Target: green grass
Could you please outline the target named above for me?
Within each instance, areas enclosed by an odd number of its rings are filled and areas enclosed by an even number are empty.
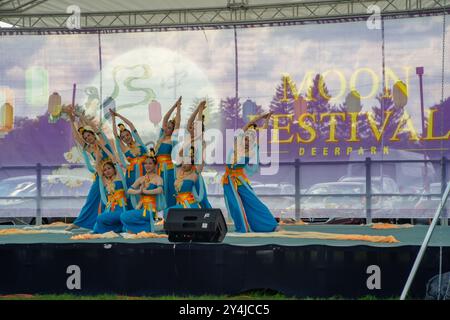
[[[253,293],[247,293],[249,294],[231,295],[211,295],[189,296],[160,296],[156,297],[140,296],[109,295],[109,294],[89,296],[80,295],[64,294],[24,295],[25,294],[11,295],[0,295],[0,300],[298,300],[298,298],[291,297],[287,297],[281,294]],[[349,300],[340,296],[333,296],[326,298],[316,298],[312,297],[302,298],[302,300]],[[372,296],[363,296],[355,300],[397,300],[399,297],[383,298],[383,299]]]
[[[91,296],[64,294],[59,295],[47,294],[42,295],[8,295],[0,296],[0,300],[235,300],[233,299],[242,300],[281,300],[292,299],[280,294],[272,295],[254,294],[230,296],[224,295],[211,295],[189,296],[159,296],[155,297],[145,296],[134,296],[112,295],[108,295],[108,294]]]

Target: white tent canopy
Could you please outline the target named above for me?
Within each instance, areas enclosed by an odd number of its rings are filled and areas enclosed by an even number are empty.
[[[375,4],[383,15],[409,16],[441,13],[445,10],[450,10],[450,1],[440,0],[417,0],[413,1],[395,0],[380,0],[376,1],[364,0],[315,1],[311,0],[304,1],[284,0],[198,0],[194,1],[172,0],[123,0],[0,0],[0,27],[15,28],[24,31],[54,30],[67,31],[67,20],[79,11],[80,29],[94,30],[104,29],[153,28],[197,26],[212,26],[280,22],[314,22],[333,19],[355,19],[366,18],[374,12],[371,6]]]

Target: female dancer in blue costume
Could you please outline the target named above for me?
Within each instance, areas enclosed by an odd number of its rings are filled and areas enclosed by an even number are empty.
[[[146,171],[145,175],[138,178],[133,185],[129,188],[127,193],[133,197],[140,196],[139,202],[135,210],[129,210],[121,214],[121,220],[124,227],[124,231],[129,233],[150,232],[154,232],[155,230],[154,221],[158,220],[157,212],[165,209],[165,201],[163,193],[163,179],[156,173],[157,163],[157,159],[153,156],[145,156],[144,165]]]
[[[127,186],[131,187],[138,178],[144,175],[143,164],[144,161],[148,152],[147,148],[138,133],[132,122],[118,113],[110,109],[113,127],[113,131],[115,138],[117,152],[122,165],[127,168],[126,178]],[[116,117],[120,118],[131,130],[127,129],[124,124],[120,123],[116,128]],[[119,128],[119,134],[117,128]]]
[[[179,129],[181,120],[181,96],[174,105],[166,114],[163,119],[163,125],[161,130],[160,137],[155,148],[156,150],[156,156],[158,164],[158,173],[163,180],[164,188],[163,188],[167,206],[172,206],[176,204],[174,183],[175,179],[175,169],[172,160],[172,150],[176,142],[171,138],[174,131]],[[176,108],[176,115],[174,120],[168,120],[175,110]]]
[[[231,154],[232,159],[227,159],[226,171],[222,179],[225,200],[228,211],[234,221],[236,232],[271,232],[277,230],[277,222],[268,208],[258,197],[254,192],[247,176],[246,171],[250,172],[256,168],[259,164],[251,165],[249,159],[255,156],[258,164],[258,149],[256,139],[256,122],[261,119],[266,118],[264,128],[267,128],[271,113],[267,113],[251,121],[243,128],[245,137],[245,142],[244,146],[240,141],[235,141],[235,146]],[[249,141],[253,136],[254,140],[253,144]]]
[[[199,199],[203,198],[203,189],[200,184],[200,191],[198,194],[194,185],[198,179],[198,174],[194,168],[194,158],[191,154],[191,161],[183,163],[180,168],[177,172],[177,178],[174,185],[177,193],[176,196],[176,202],[177,204],[166,209],[164,213],[164,218],[166,220],[169,209],[174,208],[200,208]]]
[[[121,215],[126,211],[127,196],[126,198],[126,182],[121,168],[110,161],[97,160],[97,171],[99,175],[100,192],[102,201],[105,206],[105,210],[98,215],[93,230],[94,233],[100,234],[112,231],[116,233],[121,233],[123,229],[123,226],[120,219]],[[96,159],[100,159],[100,155],[96,154]]]
[[[74,138],[81,150],[85,162],[89,171],[94,174],[94,180],[89,192],[85,203],[75,221],[68,227],[65,229],[68,231],[79,228],[93,229],[95,223],[98,215],[102,210],[99,182],[98,175],[95,168],[91,165],[91,156],[96,161],[96,156],[100,156],[100,160],[115,159],[112,148],[107,138],[102,131],[97,128],[93,122],[89,120],[83,115],[79,115],[79,119],[78,128],[75,122],[75,115],[72,108],[70,108],[69,116],[72,127],[72,131]]]
[[[191,147],[195,150],[199,151],[196,158],[203,164],[204,160],[204,154],[206,146],[204,140],[204,119],[203,112],[206,107],[206,101],[201,101],[200,103],[189,119],[187,124],[187,128],[191,138]],[[207,197],[206,185],[199,169],[196,165],[193,169],[197,171],[198,177],[195,186],[198,194],[200,191],[200,183],[203,190],[203,196],[199,203],[202,208],[212,208],[212,207]],[[197,145],[201,142],[201,147]]]

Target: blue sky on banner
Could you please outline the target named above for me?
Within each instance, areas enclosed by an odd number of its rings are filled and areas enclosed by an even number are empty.
[[[234,38],[232,29],[210,30],[107,34],[102,36],[103,78],[103,99],[119,90],[116,105],[126,107],[122,111],[140,126],[145,126],[146,134],[155,131],[148,124],[146,99],[156,99],[163,105],[163,112],[172,105],[178,95],[183,95],[185,105],[190,107],[195,99],[206,95],[214,101],[214,107],[218,106],[220,99],[234,95]],[[299,86],[307,72],[321,73],[328,72],[326,82],[330,95],[337,97],[332,104],[342,104],[348,91],[350,79],[360,68],[370,68],[379,78],[377,94],[381,91],[381,30],[369,30],[364,22],[349,23],[238,29],[239,71],[239,94],[243,99],[250,98],[267,109],[284,72],[289,74]],[[85,92],[86,87],[99,87],[98,35],[31,35],[26,36],[5,36],[0,43],[0,87],[10,87],[14,92],[16,115],[33,117],[45,113],[48,95],[41,92],[29,92],[32,82],[28,78],[46,71],[48,75],[48,93],[56,91],[62,95],[64,102],[70,103],[72,84],[77,83],[77,103],[84,103],[90,98]],[[418,79],[414,72],[417,66],[425,66],[424,87],[426,108],[441,100],[441,76],[442,16],[421,18],[392,20],[385,21],[385,47],[386,65],[404,80],[405,68],[409,68],[409,101],[407,107],[417,126],[420,122],[420,111],[418,87]],[[355,85],[362,95],[369,94],[374,84],[372,78],[362,71]],[[377,104],[373,97],[361,101],[365,111]],[[342,81],[333,70],[337,70],[344,75],[346,87],[342,89]],[[448,88],[450,82],[450,72],[445,71],[445,82]],[[450,43],[450,23],[447,22],[447,43]],[[450,56],[446,54],[446,67],[450,70]],[[149,69],[148,78],[142,78]],[[304,95],[305,87],[299,91]]]

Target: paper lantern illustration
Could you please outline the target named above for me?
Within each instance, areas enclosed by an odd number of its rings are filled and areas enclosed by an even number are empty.
[[[155,126],[161,121],[162,117],[161,109],[161,105],[158,101],[154,100],[152,100],[148,106],[149,118],[150,122],[154,124]]]
[[[248,121],[250,120],[250,116],[255,115],[257,111],[256,109],[257,109],[256,103],[252,101],[249,99],[247,99],[243,104],[243,119]]]
[[[0,104],[3,105],[4,103],[8,103],[12,105],[14,105],[14,91],[8,87],[0,87]]]
[[[299,116],[307,112],[307,102],[305,98],[300,95],[297,100],[294,101],[294,121],[298,121]]]
[[[12,105],[8,103],[4,103],[1,109],[1,126],[3,130],[8,131],[12,130],[14,126],[14,110]]]
[[[395,82],[394,86],[393,87],[393,97],[394,105],[399,109],[404,107],[407,103],[408,98],[407,85],[403,82],[399,80],[400,81]]]
[[[60,116],[62,109],[61,96],[56,92],[55,92],[49,96],[48,101],[48,112],[53,118],[57,118]]]
[[[48,74],[47,70],[41,67],[31,67],[26,70],[25,74],[26,82],[26,102],[34,107],[41,107],[45,105],[48,94]]]
[[[361,101],[361,97],[358,91],[356,90],[351,90],[346,97],[345,102],[346,107],[347,105],[347,111],[350,112],[360,112],[362,109]]]

